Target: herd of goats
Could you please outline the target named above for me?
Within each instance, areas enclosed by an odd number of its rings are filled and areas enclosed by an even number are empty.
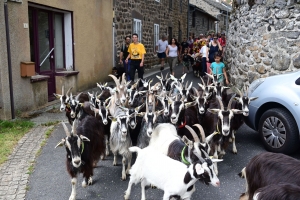
[[[217,82],[217,76],[207,74],[204,79],[199,78],[198,88],[193,87],[192,82],[185,81],[186,74],[179,78],[172,76],[156,76],[159,81],[153,85],[151,80],[139,80],[135,83],[127,82],[124,75],[119,78],[109,75],[115,82],[114,86],[96,83],[100,93],[83,93],[73,96],[70,88],[65,94],[63,86],[61,94],[54,94],[61,102],[60,110],[65,112],[72,129],[71,132],[63,122],[66,137],[59,142],[56,147],[65,145],[67,153],[66,162],[68,172],[71,176],[72,190],[69,200],[76,200],[77,173],[83,173],[82,187],[92,184],[93,169],[100,159],[104,159],[111,151],[114,156],[113,165],[117,165],[117,154],[122,155],[122,180],[126,180],[128,174],[130,174],[130,180],[124,198],[129,200],[132,184],[141,183],[142,194],[141,199],[145,200],[145,186],[149,185],[154,186],[164,191],[163,200],[180,199],[189,200],[195,189],[197,179],[208,185],[219,186],[217,162],[221,161],[230,143],[232,143],[232,150],[236,155],[235,133],[244,122],[245,118],[249,113],[248,104],[259,97],[248,98],[246,87],[243,94],[238,88],[231,88],[237,93],[229,93],[226,87]],[[268,200],[270,196],[291,194],[290,188],[300,184],[300,179],[291,180],[294,176],[295,171],[300,174],[298,169],[289,170],[289,165],[285,166],[281,163],[288,162],[299,168],[299,161],[282,154],[264,153],[253,158],[240,174],[246,181],[247,189],[240,199],[261,199]],[[132,152],[137,152],[137,159],[131,168]],[[278,184],[277,176],[286,177],[281,179],[282,183]],[[287,199],[285,195],[278,199]]]

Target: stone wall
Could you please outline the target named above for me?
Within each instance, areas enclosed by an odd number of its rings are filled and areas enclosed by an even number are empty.
[[[262,77],[266,77],[291,71],[299,70],[300,66],[300,55],[299,51],[300,43],[300,5],[291,1],[281,0],[258,0],[254,1],[240,0],[235,0],[234,10],[231,14],[231,22],[229,26],[229,32],[225,56],[225,61],[229,70],[228,73],[231,77],[231,82],[241,88],[244,83],[248,85],[255,80]]]
[[[214,18],[210,17],[210,16],[199,11],[194,11],[195,13],[195,24],[194,28],[192,25],[193,17],[193,11],[191,11],[189,17],[189,30],[190,36],[194,36],[197,38],[201,33],[204,34],[211,30],[215,30],[215,23]],[[191,10],[193,9],[192,7]]]
[[[142,39],[141,43],[143,43],[146,49],[145,62],[145,66],[148,67],[153,66],[158,64],[157,54],[154,51],[154,24],[159,24],[160,32],[159,30],[160,36],[164,34],[168,35],[168,28],[172,26],[172,35],[177,38],[179,37],[179,30],[181,30],[181,38],[187,37],[187,23],[188,1],[180,0],[165,0],[158,2],[154,0],[119,0],[115,1],[114,8],[115,14],[114,18],[115,26],[115,38],[116,58],[116,62],[120,61],[119,60],[119,55],[122,44],[123,46],[125,35],[131,35],[133,30],[133,18],[136,18],[142,20]],[[169,5],[170,1],[172,2],[172,9]]]

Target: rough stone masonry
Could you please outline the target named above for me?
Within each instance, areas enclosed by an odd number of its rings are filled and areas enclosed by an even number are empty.
[[[299,37],[300,33],[300,7],[299,0],[248,0],[235,0],[233,7],[233,11],[230,18],[231,22],[229,26],[227,45],[225,59],[226,66],[229,70],[228,73],[231,77],[231,83],[235,84],[238,88],[242,88],[244,84],[248,85],[255,80],[262,77],[266,77],[290,71],[294,71],[300,69],[300,54],[299,49],[300,45],[300,41]]]

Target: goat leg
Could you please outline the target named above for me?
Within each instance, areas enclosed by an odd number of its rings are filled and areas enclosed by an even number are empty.
[[[72,187],[72,191],[70,196],[69,199],[70,200],[75,200],[76,198],[76,189],[77,177],[73,177],[71,180]]]
[[[126,170],[125,172],[126,164],[126,159],[124,155],[123,154],[122,163],[122,180],[126,180]]]
[[[127,157],[127,167],[126,174],[129,174],[129,172],[131,168],[131,167],[132,153],[130,152],[128,152]]]
[[[142,197],[141,195],[141,200],[146,200],[145,193],[145,188],[147,184],[147,183],[146,179],[142,179],[141,184],[141,193]]]
[[[132,184],[134,183],[133,178],[134,177],[131,177],[129,183],[128,182],[128,187],[126,191],[125,192],[124,198],[125,200],[129,200],[130,195],[131,191]]]
[[[106,156],[110,155],[109,154],[109,142],[108,137],[109,136],[105,135],[106,149]]]
[[[233,148],[232,150],[234,154],[237,154],[237,150],[235,142],[235,130],[233,130],[232,133],[232,138],[231,136],[232,140],[232,144]]]
[[[117,153],[115,152],[113,152],[114,156],[113,165],[116,166],[117,164]]]

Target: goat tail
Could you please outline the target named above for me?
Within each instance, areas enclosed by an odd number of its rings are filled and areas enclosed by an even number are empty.
[[[135,152],[140,153],[138,152],[142,149],[136,146],[132,146],[134,147],[129,147],[129,151],[131,152]]]
[[[244,167],[240,173],[237,174],[242,178],[245,178],[246,176],[246,167]]]

